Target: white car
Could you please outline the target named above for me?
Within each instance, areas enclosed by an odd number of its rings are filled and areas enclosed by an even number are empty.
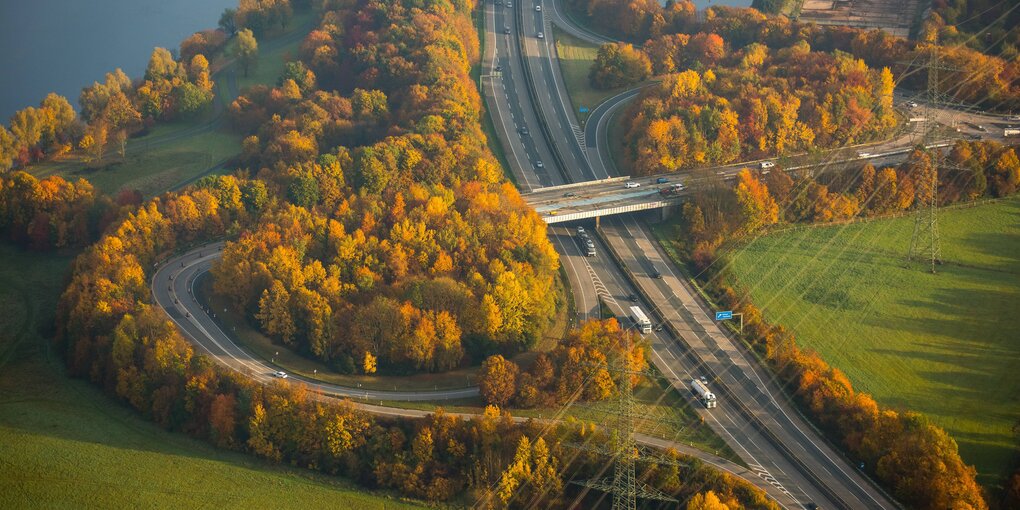
[[[544,39],[544,34],[542,32],[538,32],[537,34],[537,38],[540,39]]]
[[[541,5],[536,5],[535,7],[535,11],[537,12],[541,12],[542,10],[542,9]]]
[[[760,163],[760,168],[764,170],[765,169],[775,168],[775,163],[772,161],[764,161]]]
[[[909,107],[912,108],[916,108],[920,105],[914,101],[909,101],[905,104]]]
[[[539,169],[543,169],[544,167],[544,163],[540,160],[538,161],[536,161],[535,166]]]
[[[277,371],[273,373],[273,376],[279,378],[284,379],[288,378],[288,374],[285,372],[281,371]]]
[[[640,183],[631,181],[630,181],[625,184],[625,188],[629,189],[634,188],[640,187]]]
[[[869,158],[873,155],[869,152],[863,152],[863,151],[857,153],[857,157],[862,159],[865,158]]]

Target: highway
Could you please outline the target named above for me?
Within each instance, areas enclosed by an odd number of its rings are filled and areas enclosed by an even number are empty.
[[[710,384],[721,396],[720,408],[699,410],[707,423],[737,451],[744,461],[774,486],[768,493],[787,508],[806,507],[810,502],[825,508],[895,508],[894,504],[828,445],[786,402],[786,397],[762,368],[745,356],[740,346],[724,335],[708,317],[709,311],[680,281],[644,228],[639,227],[630,216],[621,216],[605,221],[601,233],[621,259],[613,262],[604,244],[599,243],[597,257],[582,257],[568,229],[552,225],[550,235],[560,255],[576,300],[579,321],[597,312],[599,296],[618,317],[626,317],[631,295],[638,289],[643,307],[668,321],[664,330],[648,335],[652,348],[652,362],[673,380],[681,394],[689,394],[686,386],[692,376],[710,376]],[[588,123],[596,135],[587,153],[589,160],[609,161],[598,133],[602,119],[626,101],[625,94]],[[642,181],[642,188],[626,188],[618,181],[597,184],[606,187],[583,200],[597,200],[598,195],[631,194],[634,198],[654,194],[653,179]],[[584,193],[565,187],[536,193],[536,201],[575,198]],[[588,143],[588,136],[583,140],[562,134],[559,143]],[[657,270],[668,276],[659,281],[646,276]],[[741,165],[729,170],[716,170],[730,177]],[[720,176],[701,171],[702,177],[719,180]],[[611,174],[602,163],[602,180]],[[575,175],[566,175],[568,181],[579,182]]]
[[[562,173],[558,167],[551,151],[539,133],[539,120],[528,95],[523,64],[519,56],[519,24],[513,10],[505,7],[505,2],[496,3],[490,1],[483,3],[485,22],[484,47],[481,82],[482,92],[495,128],[496,135],[507,154],[508,163],[522,192],[542,187],[563,184]]]

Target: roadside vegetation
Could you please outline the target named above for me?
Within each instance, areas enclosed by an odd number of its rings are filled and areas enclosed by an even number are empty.
[[[942,211],[939,218],[943,261],[935,276],[918,269],[924,264],[904,264],[914,224],[913,216],[875,220],[843,226],[795,229],[767,235],[725,250],[737,287],[748,290],[750,298],[769,319],[786,326],[802,346],[818,352],[821,357],[844,372],[859,390],[869,392],[879,403],[895,409],[910,409],[924,413],[956,439],[963,459],[976,466],[981,484],[1001,491],[1019,446],[1013,428],[1020,420],[1017,392],[1020,380],[1015,361],[1020,358],[1020,319],[1014,311],[1020,298],[1020,200],[1015,197],[992,203]]]

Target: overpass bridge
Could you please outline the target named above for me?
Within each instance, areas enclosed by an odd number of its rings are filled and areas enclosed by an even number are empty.
[[[620,214],[665,208],[679,204],[695,190],[722,181],[735,179],[740,170],[747,168],[758,168],[760,161],[751,161],[724,166],[687,170],[675,173],[638,177],[618,177],[537,188],[530,192],[521,194],[525,201],[534,208],[547,224],[553,224]],[[811,161],[806,158],[788,158],[772,170],[811,175],[827,171],[838,171],[858,168],[866,162],[871,162],[877,166],[892,165],[902,162],[914,147],[907,145],[885,149],[880,152],[868,153],[849,149],[831,152],[832,159],[825,161]],[[684,183],[688,189],[675,195],[663,196],[658,191],[678,183]],[[925,147],[943,149],[952,145],[951,141],[944,140],[931,143]],[[627,187],[627,183],[637,183],[638,187]]]
[[[659,193],[659,189],[682,181],[674,176],[669,183],[656,183],[658,177],[645,177],[633,179],[629,177],[617,177],[607,179],[540,188],[523,196],[526,202],[534,208],[547,224],[552,224],[626,213],[664,208],[679,203],[686,193],[665,197]],[[636,183],[640,186],[630,188],[626,187],[626,183]]]

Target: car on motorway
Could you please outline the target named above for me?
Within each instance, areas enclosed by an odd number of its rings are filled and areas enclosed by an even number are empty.
[[[629,181],[625,183],[625,188],[628,189],[640,187],[640,183],[631,181]]]
[[[1003,120],[1007,122],[1020,122],[1020,115],[1008,115],[1003,117]]]
[[[663,279],[663,275],[656,269],[652,271],[652,277],[656,279]]]
[[[536,161],[535,165],[538,169],[542,169],[544,168],[544,164],[541,160],[537,160],[539,161]]]
[[[638,298],[636,294],[630,294],[628,297],[628,299],[632,302],[637,302],[638,300]]]
[[[578,226],[576,230],[576,231],[578,235],[582,235],[586,233],[586,231],[584,227],[582,226]]]
[[[512,3],[510,2],[506,2],[505,6],[508,8],[512,8]]]
[[[914,101],[909,101],[905,104],[910,108],[916,108],[920,105]]]
[[[494,71],[499,72],[501,72],[503,69],[504,68],[500,65],[496,65],[494,68]]]
[[[542,6],[540,5],[536,5],[535,7],[535,11],[537,12],[541,12],[542,10]]]
[[[522,126],[518,128],[518,132],[522,135],[525,136],[529,135],[529,131],[527,127],[526,126]]]
[[[568,192],[563,195],[563,196],[567,198],[572,198],[577,196],[578,195],[574,192]]]
[[[664,184],[669,182],[669,179],[664,177],[658,177],[656,181],[657,184]]]
[[[537,38],[540,39],[544,39],[544,34],[542,32],[538,32],[537,34]]]
[[[506,34],[510,34],[511,30],[509,26],[504,26],[504,33]]]
[[[279,378],[284,379],[288,378],[288,374],[285,372],[281,371],[277,371],[273,373],[273,376]]]
[[[982,132],[986,132],[988,131],[986,127],[978,124],[979,125],[975,125],[975,129]]]
[[[873,156],[871,152],[862,151],[857,153],[857,158],[861,158],[861,159],[865,158],[869,158]]]
[[[775,162],[771,161],[762,161],[759,166],[761,170],[773,168],[775,167]]]

